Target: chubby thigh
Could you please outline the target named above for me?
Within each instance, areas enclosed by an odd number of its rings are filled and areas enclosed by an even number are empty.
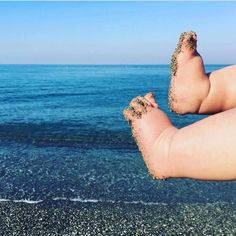
[[[174,167],[172,177],[184,177],[200,179],[219,180],[236,179],[236,108],[230,110],[208,117],[191,125],[185,127],[177,131],[172,140],[169,153],[169,157]]]

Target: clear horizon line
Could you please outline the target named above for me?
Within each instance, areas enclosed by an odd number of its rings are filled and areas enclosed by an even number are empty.
[[[73,65],[90,66],[104,66],[104,65],[108,66],[131,65],[129,66],[136,65],[170,65],[170,63],[125,63],[127,64],[123,63],[0,63],[0,65]],[[231,63],[205,63],[205,65],[234,65]]]

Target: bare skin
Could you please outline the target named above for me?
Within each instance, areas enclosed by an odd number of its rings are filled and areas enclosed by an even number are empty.
[[[175,128],[165,113],[159,109],[152,93],[148,93],[145,97],[141,97],[145,102],[141,103],[135,99],[130,103],[130,108],[123,111],[126,118],[132,126],[134,134],[144,158],[144,160],[151,174],[156,178],[160,179],[181,177],[205,180],[236,180],[236,147],[235,143],[236,137],[236,108],[208,117],[195,123],[180,129]]]
[[[172,72],[169,96],[169,104],[172,110],[179,114],[193,113],[206,114],[212,114],[228,110],[232,108],[236,108],[236,65],[226,67],[222,69],[214,71],[208,74],[206,74],[203,61],[200,55],[197,51],[197,35],[193,32],[189,32],[181,34],[180,41],[176,50],[172,57]]]

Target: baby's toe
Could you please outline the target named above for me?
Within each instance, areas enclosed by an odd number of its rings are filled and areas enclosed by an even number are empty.
[[[196,43],[197,45],[197,34],[195,32],[191,31],[190,32],[186,32],[184,33],[183,46],[186,49],[195,50],[197,46]]]
[[[130,106],[135,107],[139,106],[139,105],[143,107],[151,106],[152,105],[146,98],[139,96],[135,98],[130,102]]]
[[[154,93],[150,92],[148,93],[143,97],[146,99],[151,103],[154,108],[158,108],[158,105],[155,99],[155,97]]]
[[[123,114],[125,118],[128,122],[132,122],[135,118],[135,113],[134,108],[130,107],[129,107],[125,109],[124,108]]]
[[[138,116],[137,118],[140,118],[142,114],[146,113],[151,106],[152,108],[152,105],[148,100],[143,97],[138,97],[134,99],[133,99],[130,104],[130,106],[134,108],[135,112]]]

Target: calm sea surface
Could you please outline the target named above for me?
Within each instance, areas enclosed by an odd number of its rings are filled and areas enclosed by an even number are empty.
[[[112,66],[44,65],[0,65],[0,199],[40,201],[41,200],[61,199],[79,201],[166,203],[181,203],[236,202],[236,182],[212,182],[196,181],[185,179],[173,179],[166,181],[155,181],[149,175],[139,152],[132,139],[130,129],[123,117],[122,112],[132,98],[138,95],[143,95],[150,91],[154,91],[160,107],[167,112],[174,124],[181,127],[194,122],[205,117],[196,115],[179,116],[169,112],[167,100],[170,70],[168,65],[132,66],[128,65]],[[219,65],[206,67],[208,71],[223,67]]]

